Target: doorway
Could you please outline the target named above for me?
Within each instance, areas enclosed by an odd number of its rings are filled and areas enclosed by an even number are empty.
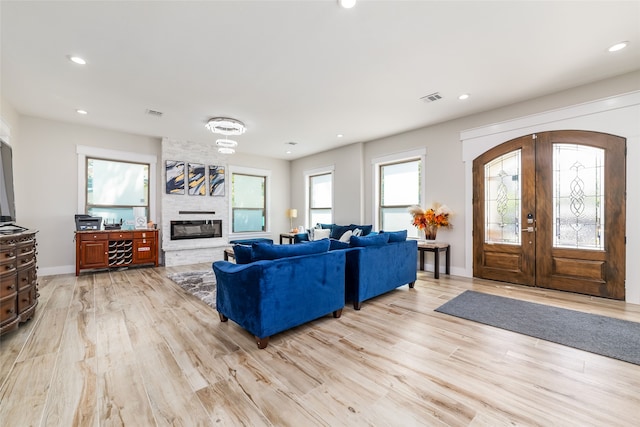
[[[519,137],[493,148],[476,158],[473,163],[473,276],[482,278],[561,290],[623,300],[625,296],[626,174],[626,139],[608,134],[584,131],[553,131]]]

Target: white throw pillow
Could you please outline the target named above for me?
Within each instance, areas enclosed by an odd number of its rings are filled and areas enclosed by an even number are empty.
[[[340,237],[339,241],[349,243],[350,241],[350,239],[353,234],[354,233],[350,230],[348,230]]]
[[[329,238],[331,230],[329,229],[315,229],[313,232],[313,237],[311,240],[311,236],[310,235],[310,240],[316,241],[314,240],[320,240],[325,238]]]
[[[358,237],[360,237],[362,234],[362,230],[358,228],[356,228],[355,230],[354,228],[352,235]]]

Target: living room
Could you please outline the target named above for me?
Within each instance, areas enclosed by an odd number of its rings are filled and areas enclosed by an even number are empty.
[[[234,155],[219,155],[210,139],[193,140],[167,130],[155,117],[145,116],[139,119],[158,131],[144,134],[120,130],[116,127],[90,125],[74,119],[70,120],[60,111],[47,117],[25,111],[7,96],[9,84],[30,84],[28,75],[6,82],[3,64],[3,90],[0,96],[3,139],[9,139],[14,151],[14,179],[18,224],[37,230],[39,276],[51,282],[73,275],[75,259],[74,215],[84,211],[83,150],[93,151],[96,156],[137,158],[155,161],[149,217],[160,229],[164,249],[168,249],[169,224],[174,213],[164,205],[170,199],[199,204],[194,209],[216,212],[215,217],[224,220],[223,241],[211,245],[205,257],[211,261],[222,259],[222,250],[232,238],[267,237],[277,241],[278,235],[290,230],[290,221],[285,212],[294,207],[301,216],[293,224],[311,226],[301,214],[307,210],[306,176],[310,171],[331,168],[334,179],[333,223],[376,224],[376,190],[374,166],[380,160],[390,160],[418,152],[424,155],[425,207],[437,202],[446,203],[453,211],[453,228],[440,230],[438,238],[452,244],[451,276],[473,278],[472,206],[470,170],[477,146],[488,149],[499,142],[486,140],[498,126],[502,143],[518,136],[555,128],[591,130],[616,134],[627,139],[626,200],[626,303],[640,304],[640,267],[633,257],[640,251],[640,229],[634,220],[640,213],[640,171],[633,166],[640,161],[640,124],[627,119],[639,115],[640,69],[635,68],[616,73],[608,68],[601,78],[558,89],[551,87],[509,103],[447,119],[441,122],[402,130],[373,138],[351,140],[347,145],[332,140],[333,147],[290,159],[283,155],[273,157],[242,149],[244,136],[239,137],[239,148]],[[228,172],[234,169],[269,171],[268,229],[260,233],[232,233],[229,208],[230,186],[226,187],[226,197],[218,199],[210,196],[168,195],[165,191],[165,163],[168,159],[225,166]],[[188,119],[204,129],[205,115],[217,113],[203,109],[198,117]],[[248,123],[247,137],[262,125],[252,118],[238,117]],[[52,87],[36,87],[43,92],[56,92]],[[85,274],[77,282],[84,284],[92,274]],[[297,145],[300,150],[314,145],[310,142]],[[381,315],[387,309],[376,305],[376,314]],[[123,114],[133,114],[126,105],[122,105]],[[320,334],[328,336],[332,333],[321,327]],[[234,331],[233,339],[247,338]],[[188,219],[201,217],[188,214],[180,217]],[[146,281],[145,272],[139,272],[140,280]],[[429,297],[440,298],[433,289]],[[284,151],[286,139],[278,143]],[[592,108],[586,115],[581,109]],[[535,121],[542,116],[548,121]],[[400,301],[407,303],[404,293]]]

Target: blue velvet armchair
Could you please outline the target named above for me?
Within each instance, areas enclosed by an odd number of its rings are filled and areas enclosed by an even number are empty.
[[[224,261],[215,261],[212,266],[217,280],[217,308],[221,321],[232,320],[255,336],[258,348],[265,348],[268,344],[270,336],[332,313],[335,318],[340,317],[345,301],[345,251],[327,252],[325,248],[325,252],[319,253],[255,261],[244,264],[236,264]],[[282,248],[282,250],[293,250],[293,248]],[[305,246],[307,245],[283,245],[290,246]],[[281,245],[273,245],[277,248]]]

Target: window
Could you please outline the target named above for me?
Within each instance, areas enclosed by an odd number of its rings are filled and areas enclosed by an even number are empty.
[[[85,212],[90,215],[102,217],[104,222],[134,221],[134,208],[143,208],[145,217],[150,218],[149,205],[149,174],[150,168],[149,164],[86,157],[86,201]]]
[[[318,223],[328,224],[333,222],[332,207],[333,194],[332,190],[333,184],[333,174],[330,172],[314,175],[308,175],[308,207],[309,223],[311,227]]]
[[[378,206],[378,212],[379,230],[408,230],[408,236],[417,237],[417,231],[414,227],[410,227],[411,219],[408,208],[413,205],[420,205],[422,197],[422,159],[412,159],[379,165],[378,176],[379,187]]]
[[[266,231],[266,206],[267,194],[266,190],[267,182],[267,176],[246,174],[232,171],[231,177],[232,185],[232,200],[231,204],[232,228],[232,233],[253,232],[259,232]]]

